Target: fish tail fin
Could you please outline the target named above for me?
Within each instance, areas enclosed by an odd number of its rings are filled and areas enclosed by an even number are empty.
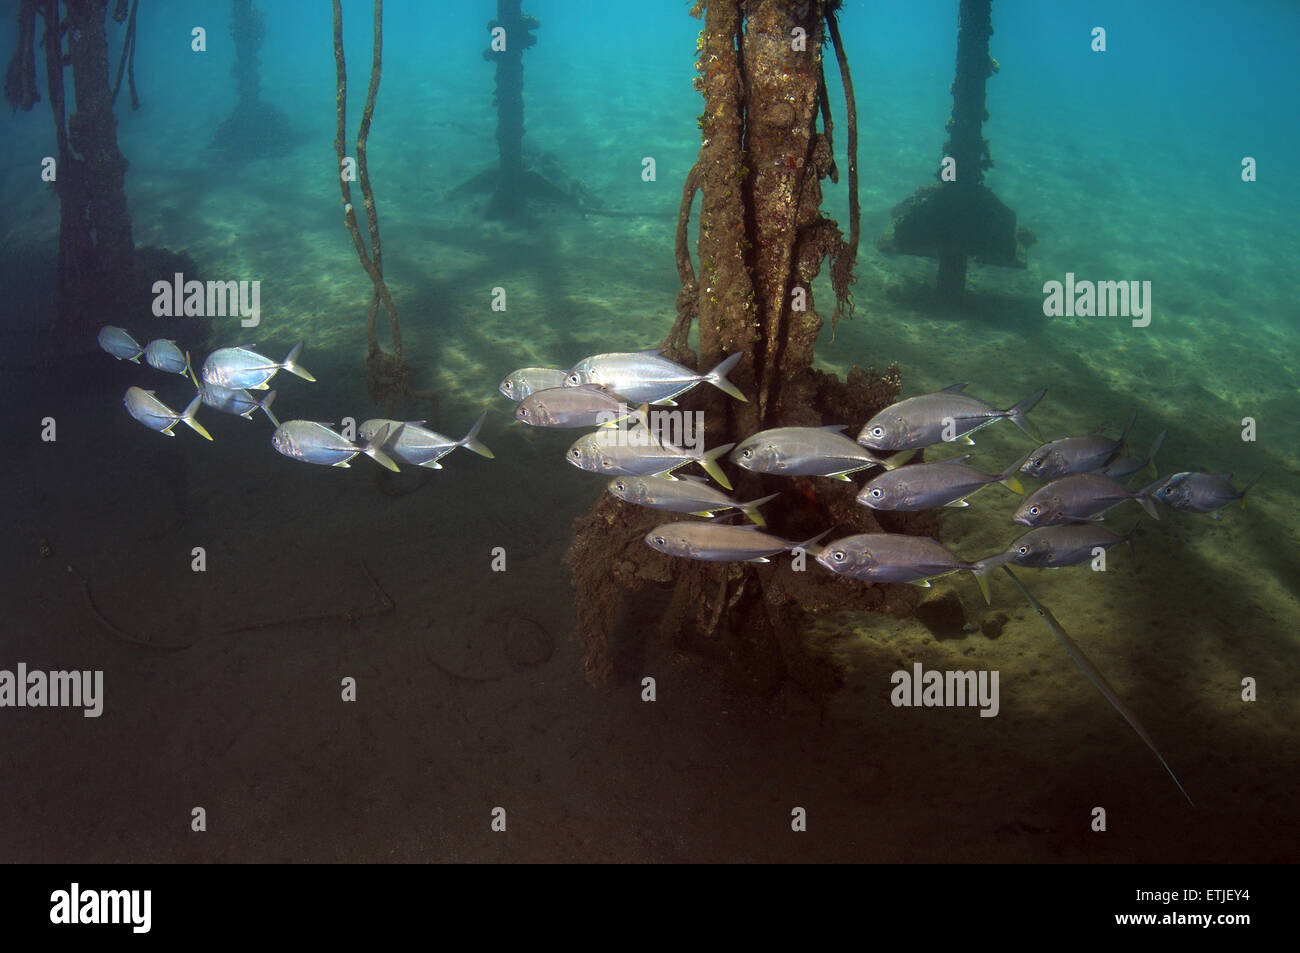
[[[494,454],[488,447],[477,439],[479,433],[487,415],[485,410],[480,416],[463,439],[461,440],[459,445],[489,459],[494,459]]]
[[[189,427],[209,441],[214,440],[209,432],[197,421],[196,416],[197,410],[201,403],[201,395],[196,395],[186,408],[181,416],[181,420],[186,423]]]
[[[1160,432],[1153,442],[1147,456],[1146,463],[1143,469],[1149,468],[1152,472],[1153,477],[1158,477],[1158,469],[1155,462],[1156,456],[1162,445],[1167,434],[1167,429]]]
[[[1239,497],[1242,509],[1246,507],[1246,496],[1248,492],[1264,475],[1264,471],[1261,471],[1255,478],[1251,480],[1244,486],[1240,492]]]
[[[1027,415],[1041,400],[1048,390],[1044,387],[1030,395],[1007,411],[1008,418],[1033,439],[1038,439],[1028,426]]]
[[[396,464],[381,448],[392,438],[396,438],[405,425],[401,423],[396,429],[392,429],[391,425],[385,424],[362,449],[363,453],[370,457],[378,463],[394,472],[401,472]]]
[[[1013,551],[1006,551],[976,562],[972,566],[971,570],[979,586],[982,595],[987,605],[991,605],[991,592],[988,577],[994,571],[1012,560],[1015,555]]]
[[[762,529],[766,529],[766,523],[759,510],[760,507],[774,499],[781,494],[778,492],[746,503],[738,504],[739,510],[752,522]]]
[[[791,552],[800,551],[804,552],[815,557],[822,549],[816,545],[830,533],[834,527],[831,527],[812,537],[802,542],[792,545],[788,547]]]
[[[282,364],[283,368],[293,374],[311,382],[315,382],[316,378],[306,369],[297,364],[297,360],[300,355],[304,342],[299,341],[292,348]]]
[[[999,475],[998,482],[1015,494],[1022,496],[1025,492],[1023,486],[1016,475],[1029,458],[1032,452],[1024,455]]]
[[[734,384],[727,379],[727,375],[732,371],[743,356],[743,352],[737,352],[724,359],[705,376],[706,380],[725,393],[743,402],[747,402],[747,398]]]
[[[258,405],[274,426],[279,427],[280,423],[271,410],[271,405],[276,396],[277,392],[275,389],[269,391],[265,397],[260,401]]]
[[[185,370],[197,390],[201,390],[199,383],[193,369],[189,350],[185,352],[186,365]]]
[[[721,486],[730,491],[733,487],[726,475],[718,465],[717,460],[732,449],[736,444],[728,443],[715,448],[705,453],[698,461],[705,472]]]
[[[901,451],[885,459],[877,458],[880,465],[887,471],[897,469],[923,453],[923,449],[908,450]]]
[[[1152,518],[1158,521],[1161,518],[1155,500],[1152,495],[1154,489],[1160,485],[1160,481],[1140,491],[1135,498]]]

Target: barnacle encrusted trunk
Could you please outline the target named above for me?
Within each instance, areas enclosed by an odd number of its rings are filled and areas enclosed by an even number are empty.
[[[695,82],[704,99],[701,152],[684,188],[676,261],[684,289],[678,299],[678,319],[666,341],[671,357],[706,370],[736,351],[746,355],[729,377],[750,399],[742,403],[704,385],[690,394],[688,407],[704,409],[709,446],[738,441],[762,429],[780,426],[858,425],[899,396],[897,365],[880,375],[854,367],[846,382],[814,369],[814,347],[823,323],[813,304],[811,283],[828,256],[837,259],[836,289],[845,294],[853,263],[837,224],[822,213],[821,179],[835,176],[822,62],[824,25],[839,5],[831,0],[701,0],[694,12],[704,14]],[[801,566],[784,557],[767,564],[719,564],[666,557],[644,544],[644,534],[675,515],[633,506],[605,494],[579,523],[567,560],[574,573],[587,676],[597,682],[613,675],[609,645],[626,593],[654,584],[673,586],[658,632],[672,644],[723,659],[742,683],[758,692],[772,691],[790,676],[810,688],[827,689],[837,683],[837,673],[805,651],[800,633],[803,615],[847,607],[909,613],[918,600],[907,587],[877,587],[836,577],[805,559]],[[855,484],[821,479],[792,480],[737,471],[734,495],[742,500],[782,492],[764,511],[771,532],[793,540],[809,539],[829,527],[838,535],[882,529],[870,510],[855,503]],[[696,190],[701,194],[697,249],[698,277],[689,259],[687,219]],[[890,531],[934,533],[931,517],[884,517]],[[691,323],[698,323],[699,359],[687,348]]]

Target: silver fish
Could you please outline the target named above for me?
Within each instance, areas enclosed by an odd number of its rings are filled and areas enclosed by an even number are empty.
[[[176,345],[175,341],[163,339],[155,339],[146,346],[144,352],[146,362],[151,366],[161,371],[188,376],[191,372],[189,354],[183,351]]]
[[[1028,428],[1026,416],[1047,392],[1042,388],[1009,409],[1000,410],[978,398],[962,393],[966,383],[957,383],[939,392],[904,399],[881,411],[868,421],[856,438],[859,444],[877,451],[892,451],[921,449],[944,441],[946,435],[951,441],[964,436],[966,443],[975,443],[969,436],[982,428],[1001,419],[1009,419],[1032,437]]]
[[[206,439],[212,440],[211,436],[197,420],[195,415],[201,402],[200,398],[197,394],[181,414],[176,413],[155,397],[155,392],[132,386],[126,391],[123,402],[130,415],[150,429],[163,433],[168,436],[174,436],[173,429],[178,422],[184,423]]]
[[[617,421],[636,415],[621,397],[598,385],[583,385],[576,387],[552,388],[536,392],[518,403],[515,409],[515,419],[532,426],[554,428],[584,428],[596,426],[613,426]]]
[[[201,375],[204,381],[229,388],[258,390],[266,389],[267,383],[281,368],[309,381],[316,381],[312,374],[296,363],[303,346],[301,340],[293,346],[284,361],[278,363],[247,348],[241,347],[222,348],[209,355],[202,368]]]
[[[284,455],[303,462],[345,468],[349,468],[349,461],[359,453],[364,453],[385,467],[396,472],[399,468],[381,449],[384,443],[395,436],[387,425],[381,427],[372,439],[363,446],[348,440],[324,423],[299,420],[293,420],[280,424],[272,436],[272,444],[277,451]]]
[[[877,476],[867,482],[857,496],[857,502],[877,510],[904,511],[920,511],[942,506],[967,507],[966,497],[991,483],[1001,483],[1016,494],[1023,494],[1023,488],[1014,475],[1020,467],[1023,457],[1000,474],[988,474],[963,462],[972,455],[966,454],[949,460],[904,466]]]
[[[1097,546],[1105,549],[1122,542],[1132,545],[1131,538],[1137,527],[1122,536],[1094,523],[1074,523],[1035,528],[1011,543],[1008,551],[1017,565],[1035,568],[1057,568],[1075,565],[1092,559]]]
[[[1066,476],[1045,485],[1026,498],[1020,505],[1013,517],[1014,521],[1030,527],[1050,526],[1069,522],[1097,519],[1106,511],[1126,500],[1136,500],[1157,520],[1159,515],[1150,496],[1157,484],[1138,491],[1131,491],[1115,480],[1098,473],[1086,473]]]
[[[816,556],[817,561],[826,568],[838,574],[861,580],[880,583],[916,583],[928,588],[930,579],[961,571],[969,571],[975,576],[986,602],[992,601],[986,576],[1012,559],[1011,553],[997,554],[975,562],[966,562],[929,537],[887,534],[860,534],[829,542]]]
[[[610,475],[638,476],[665,475],[691,462],[696,462],[719,484],[730,491],[732,485],[716,461],[735,445],[729,443],[702,453],[696,453],[662,441],[649,427],[623,428],[596,430],[579,438],[569,449],[566,458],[571,464],[586,471]]]
[[[1156,475],[1155,457],[1162,445],[1168,431],[1163,429],[1154,440],[1145,458],[1141,459],[1125,456],[1115,456],[1100,472],[1114,479],[1122,479],[1149,467],[1153,471],[1152,476]]]
[[[1136,418],[1136,410],[1131,416],[1119,438],[1113,440],[1099,433],[1059,439],[1043,445],[1032,452],[1021,469],[1025,473],[1038,479],[1049,480],[1068,475],[1094,471],[1104,467],[1115,458],[1125,444],[1129,432]]]
[[[634,403],[673,405],[674,399],[704,381],[709,383],[738,400],[747,400],[738,388],[726,378],[744,354],[737,353],[726,358],[707,374],[700,374],[662,356],[659,350],[638,352],[619,352],[593,355],[575,364],[566,378],[566,386],[580,386],[586,384],[598,384]]]
[[[501,381],[499,388],[500,393],[516,402],[521,401],[537,391],[563,387],[569,372],[563,369],[532,367],[517,369]]]
[[[367,443],[377,437],[382,428],[387,427],[391,436],[384,445],[384,449],[402,462],[431,469],[441,469],[440,460],[455,449],[462,447],[489,459],[495,458],[493,452],[477,438],[486,417],[486,411],[477,420],[466,435],[458,441],[423,427],[424,420],[404,423],[386,419],[373,419],[363,422],[358,429],[358,436]]]
[[[140,364],[140,357],[144,354],[144,350],[132,337],[126,330],[115,326],[103,326],[98,333],[97,340],[99,347],[119,360],[127,360]]]
[[[224,413],[242,416],[246,419],[250,419],[256,410],[261,409],[274,426],[279,426],[280,422],[271,411],[271,405],[277,394],[277,390],[270,390],[260,401],[244,389],[233,389],[201,381],[199,385],[199,393],[203,404]]]
[[[1247,491],[1262,477],[1262,473],[1250,481],[1238,492],[1230,482],[1232,474],[1213,474],[1198,472],[1179,472],[1157,483],[1152,491],[1154,498],[1174,509],[1199,513],[1209,513],[1215,518],[1219,517],[1218,510],[1236,500],[1240,500],[1244,509]]]
[[[758,508],[777,497],[779,493],[748,502],[739,502],[711,486],[700,477],[688,476],[675,477],[652,475],[648,476],[619,476],[610,481],[607,488],[611,494],[629,503],[659,509],[710,517],[730,509],[736,509],[761,528],[767,526]]]
[[[875,466],[890,467],[888,463],[842,434],[843,424],[821,427],[784,427],[762,431],[741,441],[731,455],[732,462],[745,469],[755,472],[786,476],[825,476],[849,482],[848,474]]]
[[[784,551],[805,550],[825,535],[825,532],[803,543],[792,542],[759,531],[757,525],[732,525],[709,522],[678,522],[658,526],[645,536],[646,543],[653,548],[668,555],[696,560],[725,562],[742,561],[765,563],[770,561],[768,557]]]

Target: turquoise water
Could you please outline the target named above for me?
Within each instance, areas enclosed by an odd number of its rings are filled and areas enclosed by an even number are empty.
[[[414,401],[399,411],[459,437],[484,408],[493,462],[458,451],[421,491],[394,500],[378,492],[368,460],[342,473],[297,465],[272,451],[266,421],[204,417],[214,444],[183,431],[171,442],[141,428],[122,412],[120,391],[145,379],[179,410],[186,387],[102,354],[69,356],[53,377],[37,376],[34,330],[51,319],[59,208],[37,171],[54,144],[48,107],[0,116],[5,390],[11,406],[7,575],[15,588],[1,663],[104,669],[109,713],[90,730],[65,712],[10,711],[20,771],[0,782],[14,819],[0,834],[0,857],[19,859],[942,859],[951,840],[933,833],[941,816],[977,859],[1293,860],[1296,828],[1297,521],[1300,408],[1294,266],[1300,247],[1294,45],[1300,14],[1293,4],[1112,3],[1063,12],[1033,1],[995,3],[986,135],[996,164],[986,182],[1036,236],[1024,272],[972,265],[965,309],[939,317],[929,305],[934,262],[882,256],[873,245],[897,203],[933,179],[951,100],[956,2],[846,3],[841,22],[859,103],[862,234],[854,318],[817,344],[824,370],[899,362],[907,395],[962,381],[1000,407],[1048,385],[1033,422],[1045,438],[1120,427],[1136,408],[1135,453],[1167,428],[1159,469],[1264,474],[1245,511],[1230,506],[1218,520],[1174,512],[1113,555],[1116,572],[1026,572],[1030,584],[1138,712],[1204,813],[1184,816],[1161,769],[1004,584],[994,605],[1011,616],[1002,637],[937,640],[913,618],[821,618],[805,635],[846,672],[847,688],[827,698],[748,698],[705,663],[653,643],[653,619],[621,619],[631,658],[614,687],[583,684],[564,549],[602,484],[558,459],[572,437],[513,426],[496,385],[512,368],[658,344],[674,319],[673,229],[683,179],[700,149],[693,64],[698,24],[684,3],[533,2],[539,44],[525,53],[525,151],[579,181],[614,214],[557,208],[520,227],[485,219],[481,201],[447,193],[496,162],[491,66],[481,56],[494,3],[388,2],[383,72],[369,149],[386,262],[416,385],[438,392],[436,411]],[[343,224],[334,160],[334,70],[327,3],[267,2],[261,95],[287,113],[296,136],[286,156],[245,160],[207,148],[235,101],[226,3],[145,4],[134,66],[144,108],[116,105],[135,243],[186,251],[208,278],[261,281],[262,323],[254,333],[219,322],[211,346],[251,343],[279,359],[297,339],[319,384],[277,378],[279,416],[334,421],[378,415],[365,393],[365,312],[371,290]],[[1005,692],[999,718],[889,707],[888,673],[921,660],[930,668],[1000,668]],[[1070,272],[1081,279],[1151,281],[1153,320],[1044,317],[1043,285]],[[1015,534],[1012,497],[994,487],[944,518],[944,543],[970,557],[1001,549]],[[344,3],[349,136],[355,135],[369,66],[370,6]],[[815,799],[849,837],[810,833],[807,847],[779,846],[760,831],[799,797]],[[98,627],[68,563],[92,581],[99,610],[132,632],[196,644],[175,656],[140,653]],[[172,838],[196,797],[219,805],[236,830],[216,848]],[[395,610],[348,624],[334,618],[214,637],[240,625],[379,607],[361,561],[394,599]],[[1096,801],[1137,816],[1129,833],[1099,848],[1076,817]],[[1002,424],[980,434],[974,463],[998,471],[1028,446]],[[520,806],[518,837],[505,847],[479,818],[500,799]],[[649,716],[637,693],[643,670],[674,688]],[[836,70],[827,62],[840,168],[845,128]],[[848,225],[844,181],[826,185],[826,214]],[[372,706],[339,702],[342,677],[356,677]],[[968,580],[947,581],[978,620],[978,594]],[[49,414],[61,427],[53,447],[31,436]],[[189,571],[193,546],[210,554],[206,574]],[[489,570],[494,546],[510,554],[506,574]],[[208,52],[190,50],[192,27],[207,28]],[[1240,701],[1245,677],[1260,682],[1259,702]],[[12,52],[12,17],[3,17],[0,54]],[[1094,26],[1107,29],[1107,52],[1089,50]],[[1244,156],[1257,159],[1258,181],[1241,181]],[[814,289],[824,310],[832,295],[824,275]],[[113,66],[123,30],[109,23]]]

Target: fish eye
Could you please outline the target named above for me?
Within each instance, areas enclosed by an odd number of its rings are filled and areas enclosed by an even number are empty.
[[[872,436],[879,438],[884,436],[885,432],[884,428],[880,426],[876,426],[870,430]]]
[[[831,553],[831,557],[835,562],[840,563],[846,559],[846,553],[842,550],[836,550]]]
[[[749,459],[753,457],[754,453],[753,448],[747,448],[742,451],[742,457],[745,459]]]
[[[622,491],[626,491],[626,484],[622,481],[616,481],[614,485],[616,490]]]
[[[1028,555],[1029,551],[1029,546],[1023,545],[1017,549],[1018,555],[1023,556]]]
[[[524,418],[529,417],[529,410],[526,408],[521,406],[518,411],[520,416]]]
[[[666,539],[662,536],[654,536],[654,542],[659,545],[666,545]]]
[[[574,373],[569,375],[567,379],[568,383],[576,385],[581,384],[581,379],[580,374]]]
[[[1032,505],[1034,506],[1029,507],[1029,511],[1030,515],[1037,516],[1041,512],[1041,508],[1037,505]]]
[[[576,458],[580,458],[581,452],[577,447],[571,449],[571,454]]]
[[[883,496],[883,492],[880,488],[876,487],[871,489],[870,494],[874,499],[879,499]]]

